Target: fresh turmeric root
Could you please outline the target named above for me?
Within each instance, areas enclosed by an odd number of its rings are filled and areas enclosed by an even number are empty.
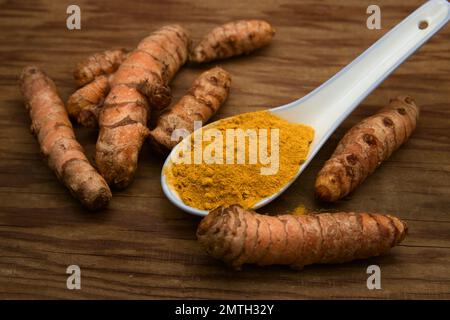
[[[111,89],[100,112],[99,119],[100,132],[96,147],[96,162],[98,170],[110,185],[119,188],[125,188],[132,180],[137,167],[138,155],[143,143],[149,132],[146,126],[151,108],[162,108],[170,104],[170,91],[167,85],[176,72],[186,61],[188,52],[189,38],[186,31],[178,25],[172,25],[163,27],[141,41],[136,50],[129,54],[114,75],[111,81]]]
[[[76,83],[81,87],[71,95],[67,102],[67,109],[70,117],[75,120],[80,124],[87,127],[97,127],[99,113],[105,99],[110,89],[110,82],[113,74],[124,60],[127,54],[123,48],[119,50],[109,50],[91,55],[87,58],[79,63],[74,71],[74,76]]]
[[[90,164],[76,138],[63,103],[58,95],[56,87],[52,80],[43,72],[36,67],[32,66],[24,68],[20,78],[21,88],[32,122],[31,129],[40,144],[41,150],[47,161],[49,166],[56,174],[58,178],[82,204],[91,210],[97,210],[105,208],[111,199],[112,195],[106,182]]]
[[[110,80],[113,75],[100,75],[91,82],[82,87],[73,93],[69,98],[67,102],[67,109],[70,116],[72,118],[82,125],[91,128],[97,127],[98,123],[98,117],[103,104],[104,100],[110,89]]]
[[[275,34],[275,30],[268,22],[261,20],[239,20],[222,25],[211,30],[199,44],[191,51],[190,60],[197,63],[209,62],[215,60],[227,58],[243,54],[248,54],[253,51],[269,44]]]
[[[350,193],[359,185],[385,160],[408,139],[415,128],[419,114],[419,109],[412,98],[403,96],[391,100],[388,106],[382,109],[376,114],[364,120],[349,130],[339,143],[334,153],[318,174],[315,185],[315,193],[318,198],[324,201],[332,202],[342,198]]]
[[[150,141],[154,149],[160,153],[164,154],[171,150],[179,141],[182,137],[177,140],[172,138],[172,133],[178,129],[184,129],[186,134],[194,131],[194,121],[200,121],[204,124],[214,115],[227,98],[231,82],[231,78],[229,73],[220,67],[215,67],[201,74],[195,81],[188,93],[179,100],[176,104],[162,112],[159,117],[156,126],[150,133]]]
[[[103,75],[111,74],[117,70],[121,63],[125,60],[127,53],[123,48],[118,50],[107,50],[103,52],[95,53],[79,63],[75,69],[73,74],[77,85],[82,86],[91,82],[98,76]]]
[[[300,269],[307,265],[318,263],[340,263],[358,259],[364,259],[385,253],[392,247],[398,245],[404,238],[407,232],[407,225],[398,218],[387,215],[362,213],[329,213],[306,215],[290,215],[270,216],[258,214],[254,211],[246,210],[236,204],[227,208],[219,207],[208,214],[201,222],[197,231],[198,240],[205,247],[207,252],[215,258],[222,260],[233,268],[240,269],[243,264],[271,265],[275,264],[288,265],[296,269]]]

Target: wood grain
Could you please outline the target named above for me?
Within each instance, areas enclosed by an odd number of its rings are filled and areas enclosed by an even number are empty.
[[[234,298],[291,299],[316,298],[450,298],[450,93],[450,31],[448,27],[442,30],[370,95],[337,131],[297,182],[282,196],[263,210],[270,213],[285,212],[303,203],[310,210],[347,210],[391,213],[407,220],[411,232],[403,244],[382,257],[335,266],[312,266],[299,273],[283,267],[247,267],[241,272],[233,272],[206,255],[196,242],[195,232],[199,219],[188,215],[172,206],[162,193],[159,182],[162,160],[153,155],[147,145],[143,149],[135,182],[126,190],[115,193],[110,209],[98,214],[88,214],[62,187],[41,159],[37,144],[29,132],[29,121],[16,83],[21,69],[28,64],[36,64],[44,68],[57,84],[64,100],[75,90],[71,72],[77,61],[98,50],[112,48],[131,48],[142,38],[156,28],[167,23],[179,23],[190,29],[196,41],[209,29],[220,23],[239,18],[262,18],[271,21],[278,31],[271,46],[248,56],[219,63],[233,75],[231,97],[216,118],[282,105],[304,95],[334,74],[423,2],[416,0],[405,3],[394,0],[377,0],[382,10],[382,30],[366,29],[366,8],[373,1],[252,1],[137,1],[76,1],[82,11],[82,31],[68,31],[65,26],[67,1],[0,1],[0,84],[2,103],[0,112],[0,298]],[[399,94],[411,94],[423,109],[418,128],[408,143],[397,152],[352,195],[332,206],[325,206],[313,199],[314,178],[323,163],[330,155],[339,139],[350,126],[387,103],[388,99]],[[172,85],[175,100],[187,90],[196,76],[209,65],[198,68],[186,67],[177,76]],[[67,290],[65,269],[72,264],[80,265],[82,272],[82,290]],[[366,269],[369,264],[378,264],[382,271],[382,290],[368,290]],[[96,131],[76,127],[77,135],[91,157],[96,139]]]

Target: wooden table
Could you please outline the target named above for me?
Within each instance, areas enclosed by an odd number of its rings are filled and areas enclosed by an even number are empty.
[[[216,118],[283,105],[304,95],[334,74],[423,2],[416,0],[403,4],[395,0],[377,0],[382,10],[382,30],[366,29],[366,7],[374,1],[256,1],[247,4],[239,0],[190,2],[186,0],[170,1],[77,1],[82,13],[81,30],[68,31],[65,23],[67,2],[46,1],[0,1],[0,83],[2,104],[0,110],[0,298],[258,298],[262,299],[343,298],[450,298],[450,92],[450,28],[443,29],[370,95],[337,131],[297,182],[282,196],[262,211],[273,213],[286,212],[304,203],[309,210],[346,210],[393,213],[409,223],[410,233],[406,240],[386,256],[334,266],[311,266],[299,273],[279,266],[264,268],[249,266],[240,272],[229,270],[220,262],[210,258],[196,242],[195,233],[199,219],[176,209],[163,195],[159,182],[162,159],[154,156],[147,144],[142,150],[139,168],[134,183],[124,191],[116,192],[108,210],[97,214],[87,213],[56,179],[40,157],[38,145],[29,132],[29,121],[17,85],[18,74],[25,65],[36,64],[44,68],[55,81],[64,100],[75,90],[71,72],[76,62],[89,54],[103,49],[135,46],[139,40],[159,26],[178,22],[191,30],[194,40],[198,40],[207,30],[223,22],[240,18],[261,18],[270,20],[278,31],[272,45],[252,55],[220,62],[233,76],[231,96]],[[411,94],[422,108],[419,124],[410,141],[397,152],[352,195],[332,206],[326,206],[313,200],[313,184],[317,172],[332,152],[338,140],[350,126],[387,103],[389,98],[401,94]],[[198,68],[184,67],[172,83],[175,101],[185,92],[199,72],[211,66]],[[379,265],[382,273],[382,290],[368,290],[366,268],[373,264]],[[97,135],[95,130],[76,127],[77,137],[92,157]],[[81,290],[68,290],[66,268],[73,263],[81,268]]]

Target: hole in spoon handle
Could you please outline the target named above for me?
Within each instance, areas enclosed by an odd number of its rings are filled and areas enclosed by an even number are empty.
[[[421,20],[418,25],[418,27],[420,30],[424,30],[424,29],[428,28],[429,24],[428,21],[424,20]]]

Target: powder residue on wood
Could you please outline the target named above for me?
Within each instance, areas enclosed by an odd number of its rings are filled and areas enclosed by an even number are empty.
[[[303,215],[308,214],[306,207],[304,205],[300,205],[296,207],[292,212],[293,215]]]
[[[165,171],[168,183],[178,194],[184,203],[192,207],[204,210],[210,210],[220,206],[226,206],[237,203],[245,208],[250,208],[261,200],[277,192],[293,178],[307,157],[309,146],[313,139],[314,131],[311,127],[304,125],[291,123],[269,112],[262,111],[244,114],[221,120],[203,129],[201,135],[205,136],[206,131],[212,128],[219,130],[223,138],[223,155],[231,144],[226,138],[227,129],[242,129],[245,133],[249,129],[258,132],[262,129],[267,129],[267,141],[268,157],[272,156],[272,147],[278,148],[278,167],[275,174],[261,174],[262,170],[269,165],[261,163],[259,157],[257,163],[250,163],[249,148],[250,144],[248,136],[242,144],[234,143],[234,160],[231,164],[224,160],[223,164],[213,163],[208,164],[204,162],[187,164],[187,163],[172,162]],[[207,142],[203,140],[201,144],[203,151],[211,144],[217,143],[217,136]],[[191,137],[191,143],[188,152],[194,154],[195,147],[194,138],[197,131]],[[272,144],[272,129],[278,129],[279,139]],[[245,153],[245,163],[237,163],[237,157],[240,152]],[[258,142],[258,155],[260,152],[260,146]]]

